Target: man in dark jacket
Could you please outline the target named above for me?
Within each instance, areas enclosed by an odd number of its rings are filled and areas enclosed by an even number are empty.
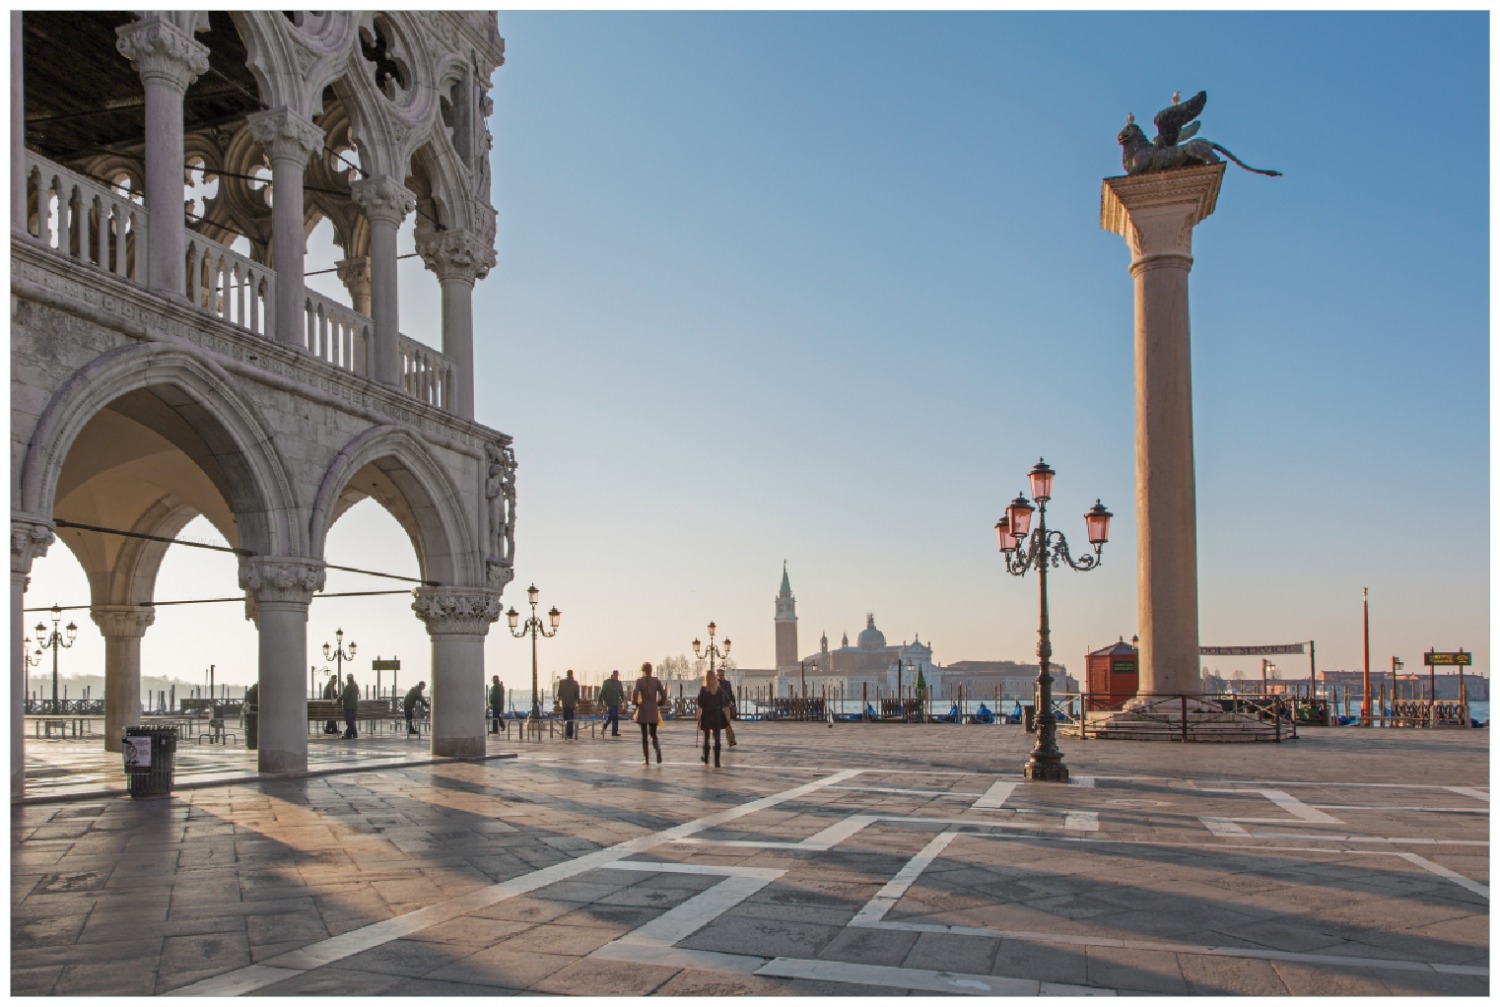
[[[419,735],[420,733],[413,723],[413,718],[419,706],[424,706],[426,702],[423,693],[425,686],[425,681],[421,681],[411,688],[404,697],[403,704],[403,710],[405,717],[408,735]]]
[[[557,693],[558,701],[561,707],[565,726],[565,738],[569,740],[574,739],[576,709],[579,696],[579,684],[574,678],[573,670],[568,669],[564,680],[558,684]]]
[[[504,715],[504,688],[497,675],[493,675],[488,697],[488,703],[490,708],[491,722],[490,733],[498,734],[500,730],[500,723]]]
[[[606,725],[610,730],[610,737],[619,737],[619,711],[624,698],[623,685],[619,678],[619,671],[615,670],[601,688],[598,700],[605,706],[607,713]]]
[[[359,697],[359,689],[351,672],[347,678],[341,697],[346,727],[346,732],[341,736],[345,739],[356,739],[358,735],[356,725]]]
[[[724,716],[724,726],[725,734],[729,747],[736,747],[737,743],[732,725],[732,720],[736,714],[736,702],[733,687],[726,679],[723,669],[717,669],[717,676],[718,684]]]
[[[330,675],[322,691],[323,700],[336,701],[340,699],[340,693],[339,684],[334,676]],[[323,734],[339,734],[337,720],[328,720],[324,725]]]

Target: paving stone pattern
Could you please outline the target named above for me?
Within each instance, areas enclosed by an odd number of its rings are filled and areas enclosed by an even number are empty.
[[[491,743],[491,753],[516,759],[429,762],[421,747],[379,739],[328,750],[325,776],[215,783],[212,773],[245,775],[245,766],[203,763],[197,786],[154,801],[108,796],[63,801],[70,783],[54,783],[55,800],[12,806],[12,994],[540,995],[1036,995],[1041,994],[1486,995],[1488,991],[1488,732],[1313,730],[1291,744],[1221,746],[1062,740],[1073,784],[1025,784],[1018,774],[1032,739],[1014,726],[745,724],[722,770],[700,764],[685,726],[664,729],[665,764],[642,765],[636,739]],[[28,744],[38,766],[104,766],[98,755],[70,742]],[[101,767],[88,787],[109,785]]]

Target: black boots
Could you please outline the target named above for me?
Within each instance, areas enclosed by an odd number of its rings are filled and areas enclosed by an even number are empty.
[[[662,761],[662,757],[659,742],[656,738],[652,738],[652,742],[656,756],[656,761],[659,765]]]
[[[717,745],[712,748],[713,756],[713,764],[715,768],[720,767],[720,758],[721,748]],[[704,764],[708,764],[709,750],[710,752],[709,744],[705,742],[701,759]]]

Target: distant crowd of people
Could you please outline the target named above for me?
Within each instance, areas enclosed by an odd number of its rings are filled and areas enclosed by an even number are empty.
[[[723,740],[732,748],[738,746],[732,723],[737,714],[735,694],[722,669],[707,671],[696,700],[696,726],[702,737],[701,762],[720,767]],[[645,661],[629,695],[631,718],[640,728],[643,763],[649,765],[653,752],[658,765],[662,760],[658,728],[664,721],[664,711],[671,703],[665,684],[654,676],[652,663]],[[345,724],[342,734],[335,720],[326,722],[323,733],[338,734],[344,739],[357,739],[359,688],[352,673],[341,683],[333,677],[324,686],[323,699],[341,701]],[[621,709],[626,706],[627,695],[618,670],[614,670],[599,691],[596,700],[603,709],[602,726],[608,737],[618,738]],[[556,701],[562,713],[565,740],[577,738],[577,718],[581,689],[570,668],[556,690]],[[405,694],[402,704],[408,736],[420,736],[417,724],[429,705],[424,682],[419,682]],[[504,717],[505,690],[497,674],[491,680],[486,699],[489,733],[498,733]]]

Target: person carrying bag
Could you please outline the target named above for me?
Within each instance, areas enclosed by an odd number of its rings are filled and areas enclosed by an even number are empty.
[[[659,679],[653,678],[651,662],[644,662],[641,667],[641,675],[633,687],[632,700],[636,707],[632,718],[640,725],[644,764],[650,765],[650,752],[647,739],[655,752],[657,764],[661,764],[662,758],[658,735],[658,727],[663,721],[661,708],[668,700],[666,689]]]

